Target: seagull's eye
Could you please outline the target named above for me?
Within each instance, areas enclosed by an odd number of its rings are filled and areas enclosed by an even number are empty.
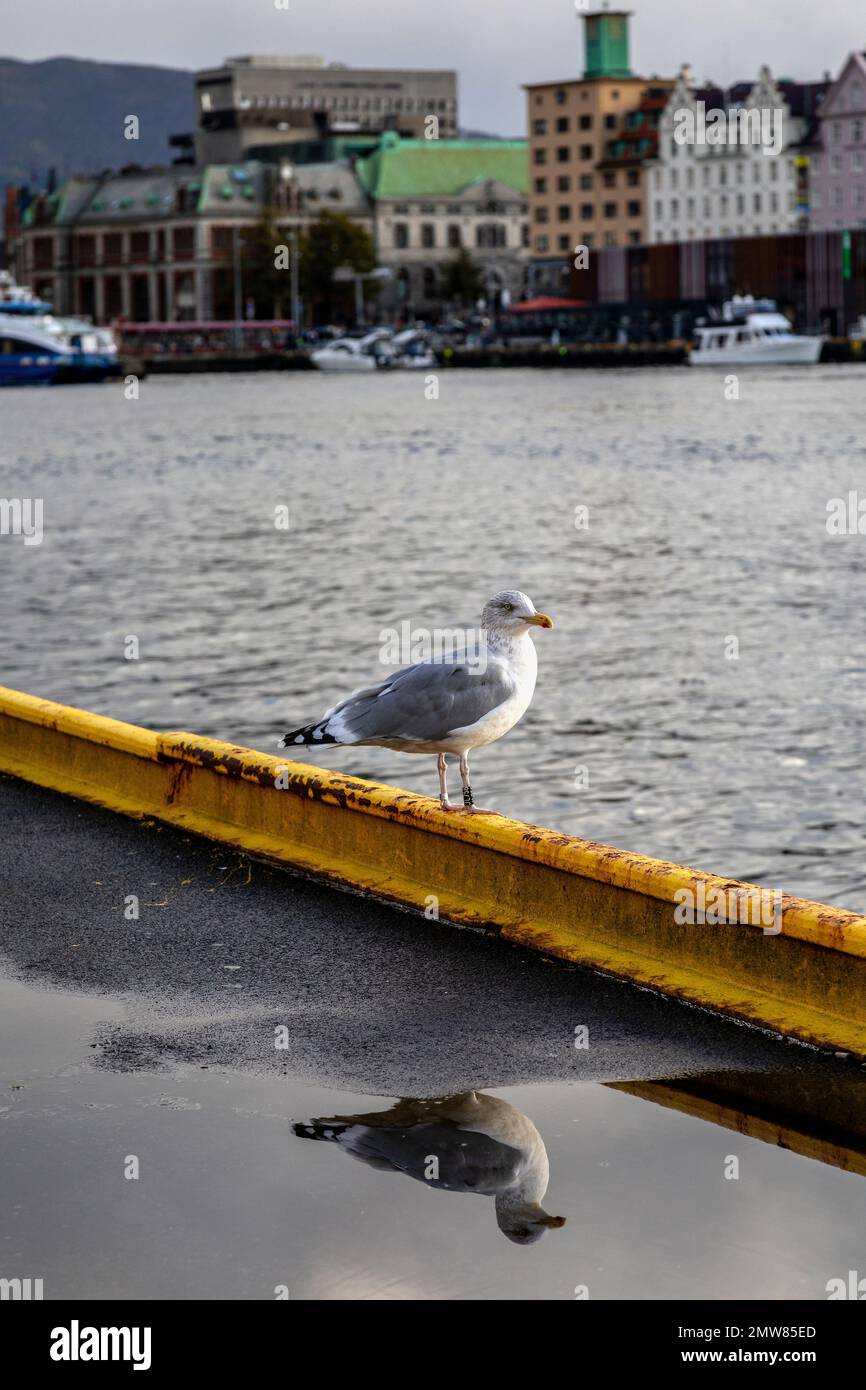
[[[514,604],[509,603],[504,603],[502,606],[504,612],[509,612],[513,611]]]

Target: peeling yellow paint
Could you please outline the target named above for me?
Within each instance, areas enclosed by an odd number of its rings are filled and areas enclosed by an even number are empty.
[[[783,894],[778,935],[748,921],[678,925],[674,915],[678,892],[758,895],[768,890],[500,817],[446,814],[432,799],[183,732],[157,733],[0,687],[0,770],[132,816],[173,824],[341,887],[422,912],[435,897],[441,919],[498,932],[508,940],[812,1044],[866,1055],[866,918]]]

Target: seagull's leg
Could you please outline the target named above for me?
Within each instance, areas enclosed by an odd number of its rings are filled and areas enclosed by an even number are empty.
[[[479,807],[474,803],[472,790],[469,779],[469,764],[468,751],[464,751],[460,756],[459,765],[463,787],[464,810],[469,813],[486,815],[499,813],[490,809]]]
[[[445,752],[440,752],[437,759],[440,787],[440,807],[444,810],[457,810],[461,808],[455,806],[449,801],[447,789],[447,780],[446,757]]]

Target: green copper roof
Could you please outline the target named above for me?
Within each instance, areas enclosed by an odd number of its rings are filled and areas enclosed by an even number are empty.
[[[469,185],[480,180],[496,179],[526,196],[528,189],[528,143],[521,140],[506,141],[402,139],[389,132],[374,153],[356,163],[356,173],[365,191],[374,198],[417,198],[456,195]]]

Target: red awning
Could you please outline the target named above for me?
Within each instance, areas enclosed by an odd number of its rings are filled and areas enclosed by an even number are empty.
[[[539,312],[553,310],[567,310],[588,307],[587,302],[578,300],[553,296],[542,296],[537,298],[516,303],[510,306],[510,313],[522,313]]]

